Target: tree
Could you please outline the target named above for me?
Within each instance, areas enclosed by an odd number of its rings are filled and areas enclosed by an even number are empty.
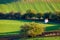
[[[23,16],[22,14],[22,19],[31,19],[31,18],[35,17],[35,13],[33,12],[31,11],[33,10],[27,10],[25,14]]]
[[[21,13],[19,12],[15,13],[14,14],[14,19],[18,19],[18,21],[21,17]]]
[[[55,13],[51,14],[51,19],[54,20],[60,20],[60,12],[53,12]]]
[[[44,13],[44,14],[43,18],[46,19],[46,18],[50,19],[51,13],[52,12],[48,12]]]
[[[4,19],[4,15],[5,17],[4,13],[0,12],[0,19]]]
[[[11,12],[6,14],[6,19],[13,19],[14,17],[14,12],[13,11]]]
[[[32,22],[33,23],[26,24],[22,26],[21,27],[21,33],[26,36],[28,35],[32,37],[36,37],[37,35],[41,35],[44,31],[44,25],[38,23]]]
[[[36,17],[40,19],[43,15],[42,13],[38,13],[37,12]]]
[[[26,12],[26,16],[30,18],[35,17],[35,12],[34,14],[33,10],[27,10]]]
[[[58,12],[55,12],[57,20],[60,20],[60,11],[56,11]]]
[[[26,19],[26,14],[23,14],[21,17],[21,19]]]
[[[56,20],[56,14],[54,13],[52,13],[50,17],[51,20]]]

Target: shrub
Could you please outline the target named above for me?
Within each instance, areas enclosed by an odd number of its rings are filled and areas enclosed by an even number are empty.
[[[31,22],[33,23],[26,24],[21,27],[21,32],[22,34],[27,36],[28,35],[32,37],[36,37],[37,35],[41,35],[44,31],[44,25],[37,23]]]

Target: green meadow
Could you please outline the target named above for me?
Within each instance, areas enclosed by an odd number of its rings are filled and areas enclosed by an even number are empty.
[[[34,22],[36,21],[32,21],[20,20],[0,20],[0,36],[9,35],[16,35],[20,33],[20,29],[22,29],[20,27],[26,23]],[[60,30],[60,24],[51,23],[47,24],[45,24],[42,22],[35,22],[45,26],[45,31],[49,31]],[[60,40],[60,36],[56,36],[58,37],[42,37],[30,38],[20,38],[14,40]]]
[[[10,35],[15,34],[19,34],[19,32],[21,28],[20,27],[25,24],[27,23],[34,22],[36,21],[32,21],[20,20],[0,20],[0,35]],[[58,24],[53,23],[45,24],[42,22],[35,22],[40,24],[43,25],[44,25],[45,29],[45,31],[49,31],[60,30],[60,25]]]

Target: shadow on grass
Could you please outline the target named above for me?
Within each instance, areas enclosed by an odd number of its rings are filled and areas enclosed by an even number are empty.
[[[8,36],[15,35],[19,34],[19,31],[13,31],[15,32],[10,32],[0,33],[0,38],[3,37]]]
[[[60,30],[60,25],[55,25],[57,26],[52,26],[46,27],[45,31],[49,31]]]
[[[20,19],[22,20],[16,20],[19,21],[28,22],[32,22],[41,23],[45,24],[44,20],[26,20]],[[46,24],[60,24],[60,23],[52,21],[53,22],[50,21]]]

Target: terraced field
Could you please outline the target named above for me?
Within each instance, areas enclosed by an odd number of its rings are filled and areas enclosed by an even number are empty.
[[[9,2],[6,0],[8,2],[4,3],[0,3],[0,12],[8,12],[12,11],[17,12],[18,11],[22,13],[26,12],[26,10],[31,9],[37,12],[44,12],[49,11],[53,12],[56,11],[60,11],[60,0],[21,0],[10,2]]]

